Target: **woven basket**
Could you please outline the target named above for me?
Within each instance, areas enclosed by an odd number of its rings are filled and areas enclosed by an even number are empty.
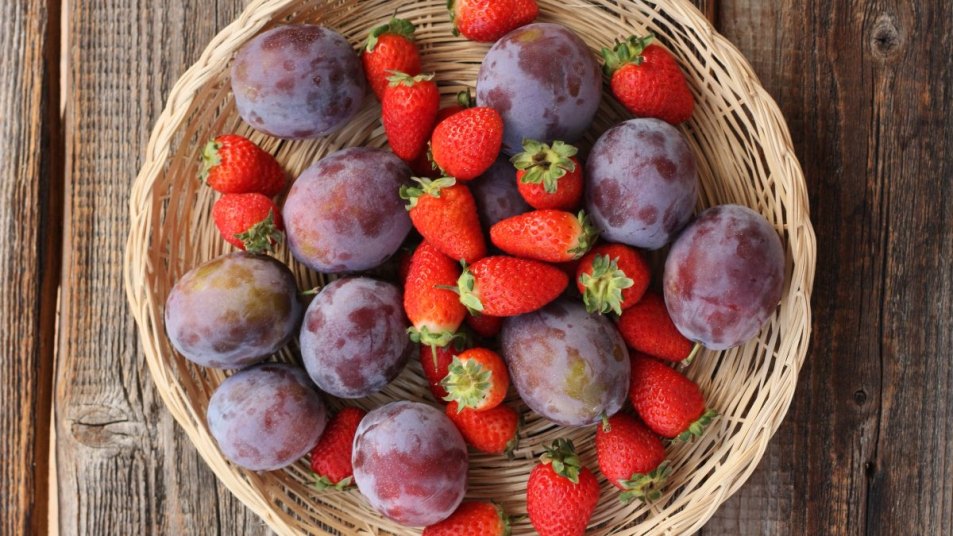
[[[693,119],[681,127],[698,158],[701,182],[699,208],[727,202],[747,205],[764,214],[782,236],[786,252],[786,282],[780,308],[754,341],[726,352],[704,352],[687,371],[706,394],[709,404],[722,414],[699,440],[669,448],[674,471],[663,497],[653,504],[622,505],[601,475],[602,496],[590,527],[591,534],[686,534],[696,531],[754,470],[791,402],[810,333],[810,297],[816,254],[804,180],[781,115],[742,56],[685,0],[618,0],[570,1],[540,0],[540,21],[559,22],[575,31],[595,50],[629,34],[651,32],[672,50],[684,68],[697,101]],[[204,422],[208,399],[225,374],[192,365],[174,352],[164,335],[162,308],[170,288],[185,271],[227,250],[209,217],[215,194],[195,179],[200,148],[212,136],[229,132],[245,134],[276,156],[294,176],[325,154],[347,146],[385,146],[378,105],[371,99],[343,131],[320,140],[290,142],[277,140],[252,131],[236,114],[228,82],[228,63],[242,44],[267,27],[286,22],[316,22],[336,29],[358,48],[371,28],[396,14],[417,24],[425,72],[435,71],[446,103],[460,90],[474,85],[480,62],[488,47],[452,37],[444,0],[412,1],[335,1],[254,0],[236,21],[214,38],[199,60],[174,87],[152,135],[131,199],[131,228],[124,269],[127,293],[154,381],[169,410],[222,483],[280,534],[414,534],[373,512],[358,492],[316,492],[305,459],[282,471],[259,474],[240,469],[223,459]],[[528,420],[515,459],[472,454],[468,498],[498,500],[512,516],[525,514],[525,482],[542,445],[562,435],[573,438],[587,466],[594,468],[593,429],[561,429],[521,407]],[[378,395],[357,402],[367,409],[395,399],[432,400],[415,359],[399,378]],[[628,115],[612,98],[606,97],[585,143]],[[275,254],[293,268],[302,289],[322,285],[325,278],[297,264],[284,248]],[[514,534],[534,533],[525,518],[514,525]],[[278,359],[297,360],[290,347]]]

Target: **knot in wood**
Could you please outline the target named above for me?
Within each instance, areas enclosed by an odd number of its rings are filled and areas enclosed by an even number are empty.
[[[901,43],[900,33],[897,27],[895,19],[891,15],[883,14],[878,17],[874,23],[871,35],[871,47],[874,53],[882,58],[886,58],[896,53],[900,47]]]

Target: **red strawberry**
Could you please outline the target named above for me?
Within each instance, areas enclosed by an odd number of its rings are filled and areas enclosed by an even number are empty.
[[[328,488],[345,489],[351,485],[353,472],[351,460],[353,441],[359,424],[365,415],[363,410],[353,407],[346,407],[331,419],[321,437],[311,452],[311,468],[317,478],[315,485],[320,490]]]
[[[443,401],[448,394],[441,383],[448,373],[449,367],[455,355],[466,349],[467,344],[466,337],[456,337],[452,343],[441,347],[432,347],[425,345],[420,345],[420,362],[431,392],[438,401]]]
[[[502,326],[502,318],[494,316],[482,314],[468,314],[465,320],[466,324],[479,336],[485,338],[492,338],[497,336],[501,330]]]
[[[280,243],[283,237],[283,228],[279,210],[272,200],[264,195],[256,193],[246,193],[244,194],[226,194],[216,201],[212,210],[212,216],[216,226],[225,240],[239,249],[254,253],[264,253],[270,251],[276,243]]]
[[[385,89],[382,99],[382,122],[393,152],[402,159],[409,162],[414,161],[426,152],[427,142],[431,134],[439,108],[440,95],[432,75],[418,75],[412,77],[400,72],[395,72],[388,78],[389,84]]]
[[[438,124],[449,117],[461,111],[465,110],[474,106],[475,102],[469,88],[468,89],[457,93],[455,103],[449,106],[440,109],[437,116],[435,124]]]
[[[590,224],[584,211],[580,211],[578,215],[563,211],[553,210],[536,210],[505,219],[493,225],[490,230],[491,242],[504,252],[517,256],[547,262],[560,263],[581,258],[595,242],[598,234]]]
[[[450,517],[438,523],[425,528],[421,536],[509,536],[511,532],[508,517],[500,506],[490,502],[468,502],[462,503]]]
[[[200,176],[213,189],[223,194],[258,193],[273,198],[284,190],[286,183],[286,174],[272,155],[261,149],[248,139],[238,135],[221,135],[206,144],[201,157],[202,165]]]
[[[466,314],[466,309],[460,303],[456,294],[452,291],[440,287],[445,286],[452,287],[461,272],[458,264],[435,248],[425,240],[416,250],[412,258],[404,289],[404,309],[413,326],[409,331],[412,341],[431,346],[445,346],[452,341]]]
[[[570,440],[558,439],[542,456],[540,462],[532,469],[527,484],[527,510],[531,524],[541,536],[583,536],[598,501],[599,487],[596,479],[590,470],[582,465]]]
[[[669,315],[662,296],[654,293],[648,293],[636,304],[623,312],[618,322],[618,327],[627,345],[633,349],[667,361],[680,362],[690,357],[701,346],[694,344],[679,332]]]
[[[618,43],[614,49],[602,48],[602,54],[605,59],[604,71],[611,77],[610,85],[614,94],[627,109],[636,116],[657,118],[674,125],[684,122],[691,117],[694,106],[694,98],[683,74],[673,56],[666,50],[658,45],[650,44],[653,38],[651,35],[642,38],[632,37],[622,43]]]
[[[517,169],[516,175],[519,192],[529,205],[537,209],[575,210],[580,205],[583,191],[583,180],[582,167],[576,157],[577,148],[561,141],[554,141],[551,146],[534,140],[524,140],[523,145],[524,152],[519,153],[512,157],[511,161]]]
[[[464,270],[459,279],[457,287],[460,294],[460,300],[469,310],[500,317],[515,316],[538,310],[558,297],[568,285],[568,278],[565,273],[555,267],[536,261],[505,256],[493,256],[484,258]]]
[[[538,16],[538,8],[536,0],[450,0],[448,6],[450,12],[454,35],[462,34],[467,39],[480,42],[494,42],[511,31],[521,26],[531,23]]]
[[[376,27],[372,30],[362,53],[362,60],[365,75],[372,89],[379,99],[383,98],[384,91],[389,82],[390,71],[399,71],[414,77],[421,73],[421,62],[419,52],[414,42],[414,25],[408,21],[402,19],[392,18],[387,24]]]
[[[447,175],[462,181],[471,180],[479,176],[493,164],[501,150],[503,135],[503,120],[495,109],[484,107],[475,107],[457,112],[437,124],[431,139],[431,148],[433,160]]]
[[[445,413],[456,426],[467,443],[479,451],[484,453],[510,456],[517,445],[520,422],[519,414],[512,408],[504,404],[499,405],[492,409],[485,411],[476,411],[468,409],[459,410],[457,402],[452,402],[446,406]]]
[[[576,280],[578,289],[582,295],[588,311],[604,314],[612,311],[620,315],[622,311],[636,304],[642,297],[649,285],[651,277],[649,264],[637,250],[622,244],[603,244],[592,249],[581,261],[577,269]]]
[[[711,410],[706,410],[704,397],[699,388],[695,383],[676,370],[643,354],[634,353],[631,360],[630,399],[636,411],[649,428],[659,435],[684,441],[700,436],[704,429],[718,413]]]
[[[444,400],[458,403],[460,409],[471,409],[477,411],[487,411],[501,404],[505,397],[510,384],[506,365],[498,354],[485,348],[471,348],[453,357],[446,376],[440,384],[448,393]]]
[[[595,441],[599,468],[608,481],[625,492],[620,496],[623,502],[639,499],[651,501],[659,499],[660,489],[664,484],[670,470],[665,460],[666,452],[660,438],[634,418],[628,415],[619,413],[608,419],[608,427],[597,426]]]
[[[480,224],[475,201],[470,191],[465,185],[457,184],[454,178],[447,177],[439,179],[415,178],[419,186],[401,186],[400,195],[402,199],[408,200],[408,211],[415,228],[430,244],[455,260],[474,262],[486,255],[486,245]]]

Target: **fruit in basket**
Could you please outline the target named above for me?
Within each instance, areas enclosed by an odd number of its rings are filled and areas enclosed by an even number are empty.
[[[435,347],[446,346],[457,337],[456,333],[466,315],[466,309],[460,302],[457,294],[448,289],[455,285],[461,273],[459,264],[442,253],[428,242],[424,241],[417,247],[412,258],[404,290],[404,310],[412,325],[410,332],[411,340],[431,347],[432,352],[436,352]]]
[[[582,200],[583,186],[582,167],[575,155],[579,152],[576,147],[557,140],[550,145],[533,140],[523,140],[523,151],[513,156],[511,161],[517,170],[516,178],[520,195],[531,206],[536,209],[552,209],[572,211],[578,208]]]
[[[302,361],[311,378],[322,391],[340,398],[358,398],[368,396],[381,390],[401,372],[413,348],[407,333],[408,323],[403,312],[401,290],[395,285],[365,277],[350,277],[336,280],[325,286],[312,301],[305,314],[299,338]]]
[[[502,220],[490,228],[490,235],[492,243],[503,251],[511,255],[553,263],[566,262],[581,258],[593,246],[599,234],[591,225],[585,213],[581,211],[577,214],[556,210],[536,210]]]
[[[388,78],[389,84],[384,91],[382,99],[382,122],[390,146],[395,154],[406,162],[412,162],[426,152],[427,146],[440,105],[440,95],[432,74],[412,76],[399,72],[394,72]]]
[[[587,313],[581,304],[564,298],[556,301],[536,312],[505,320],[501,336],[501,352],[508,365],[512,383],[523,400],[530,408],[552,421],[567,426],[583,426],[592,424],[619,411],[625,401],[629,386],[630,366],[628,353],[620,336],[610,321],[604,317]]]
[[[287,182],[286,173],[274,157],[246,138],[235,134],[219,136],[208,142],[202,151],[200,178],[216,191],[226,194],[259,193],[271,198],[283,192]]]
[[[421,73],[421,59],[414,40],[415,26],[409,21],[394,17],[386,24],[373,28],[369,36],[361,55],[364,72],[369,85],[379,99],[383,98],[384,90],[389,84],[388,79],[393,71],[405,73],[410,76],[415,76]]]
[[[455,355],[441,384],[448,393],[443,399],[449,402],[456,402],[459,409],[471,409],[477,411],[486,411],[498,406],[506,396],[510,383],[506,365],[497,353],[485,348],[472,348]]]
[[[297,260],[318,272],[333,273],[365,270],[379,265],[397,251],[412,226],[398,194],[399,187],[408,183],[411,171],[401,160],[389,151],[362,147],[354,147],[332,153],[306,169],[291,187],[284,205],[282,214],[291,251]]]
[[[610,85],[613,93],[629,112],[639,117],[653,117],[675,125],[690,119],[694,108],[694,98],[688,86],[686,79],[674,57],[667,50],[652,42],[654,37],[650,35],[643,37],[633,36],[617,44],[612,48],[603,48],[601,52],[605,60],[604,71],[610,78]]]
[[[597,480],[589,469],[582,464],[571,440],[559,439],[548,448],[531,471],[527,484],[527,512],[531,523],[540,536],[583,536],[594,511],[599,498],[599,488]]]
[[[695,158],[683,135],[674,127],[658,119],[632,119],[619,124],[605,132],[598,140],[589,155],[586,170],[586,206],[595,225],[600,228],[605,239],[647,249],[658,249],[670,242],[691,218],[697,198],[698,181]]]
[[[491,502],[472,502],[463,502],[456,511],[447,519],[424,529],[422,536],[510,536],[509,518],[500,506]]]
[[[581,39],[570,30],[560,25],[548,23],[533,23],[514,30],[495,43],[485,56],[478,77],[476,91],[478,105],[491,107],[499,112],[505,124],[503,152],[511,156],[521,151],[524,138],[548,143],[558,139],[572,144],[589,128],[601,100],[602,76],[595,56]]]
[[[385,516],[405,526],[426,526],[442,521],[451,515],[461,502],[466,491],[468,462],[467,448],[463,438],[449,419],[437,409],[421,403],[403,401],[393,402],[372,411],[362,420],[355,437],[352,457],[355,483],[371,506]]]
[[[611,311],[619,315],[625,310],[639,302],[649,286],[651,275],[650,267],[640,252],[626,245],[609,243],[596,246],[580,261],[575,278],[578,289],[589,312],[604,314]]]
[[[665,448],[660,438],[636,419],[628,415],[620,413],[608,419],[608,426],[596,428],[595,445],[600,470],[607,480],[617,488],[624,491],[620,498],[624,502],[639,499],[650,501],[658,499],[660,495],[660,489],[664,484],[670,471],[665,459],[666,455]]]
[[[407,210],[414,226],[427,242],[454,260],[461,260],[472,263],[486,255],[486,244],[480,224],[475,201],[467,185],[458,184],[454,178],[448,177],[433,180],[414,177],[415,184],[402,186],[399,192],[400,198],[407,201]]]
[[[438,123],[433,132],[431,139],[431,150],[434,163],[448,176],[453,177],[460,181],[468,181],[476,178],[486,171],[498,157],[504,133],[504,125],[499,113],[495,109],[484,107],[473,107],[456,112]]]
[[[538,6],[535,0],[449,0],[448,5],[453,26],[454,35],[461,34],[468,39],[473,41],[490,43],[497,40],[516,28],[531,23],[538,15]]]
[[[505,404],[501,404],[491,409],[484,411],[478,411],[471,409],[460,409],[456,402],[450,402],[444,411],[460,432],[468,444],[478,451],[489,454],[504,455],[510,456],[518,443],[518,435],[520,424],[520,417],[516,410]]]
[[[477,179],[468,184],[476,202],[481,224],[485,229],[502,220],[532,210],[520,195],[515,179],[516,173],[514,167],[506,158],[500,157]]]
[[[238,466],[255,471],[272,471],[286,466],[305,456],[318,441],[326,426],[327,416],[323,401],[303,370],[287,364],[268,363],[243,370],[225,379],[213,393],[208,403],[207,420],[209,431],[216,441],[223,455]]]
[[[644,423],[657,434],[667,438],[677,438],[684,442],[700,435],[717,414],[714,410],[706,409],[704,397],[697,384],[673,368],[643,354],[634,353],[631,360],[631,384],[629,396],[634,408]]]
[[[271,199],[259,193],[248,193],[244,194],[226,194],[216,201],[212,210],[212,217],[223,239],[237,248],[252,253],[268,253],[283,239],[282,225],[279,209]]]
[[[568,285],[568,277],[557,268],[537,261],[506,256],[487,257],[464,269],[457,282],[459,300],[470,312],[502,317],[516,316],[535,311],[558,297]]]
[[[623,338],[631,349],[668,361],[679,362],[688,358],[693,350],[693,343],[680,333],[669,315],[661,295],[649,291],[638,303],[624,311],[618,320],[617,326]]]
[[[462,338],[456,338],[452,343],[445,346],[436,346],[432,347],[424,344],[419,344],[419,354],[420,362],[431,392],[436,400],[442,401],[448,394],[441,383],[446,376],[454,356],[465,349]]]
[[[303,308],[298,298],[298,292],[294,276],[286,266],[273,258],[266,256],[237,252],[216,258],[188,272],[177,281],[168,296],[165,309],[165,329],[171,343],[178,352],[191,361],[201,366],[225,369],[236,369],[261,361],[284,346],[294,335],[301,317]]]
[[[499,333],[502,327],[503,318],[484,314],[468,314],[465,320],[466,325],[479,336],[488,339],[496,337]]]
[[[765,218],[749,208],[737,205],[722,205],[705,210],[682,234],[674,244],[666,261],[663,282],[665,301],[672,319],[682,334],[712,350],[722,350],[742,344],[754,337],[773,313],[781,299],[783,290],[785,253],[778,234]]]
[[[345,407],[331,418],[318,442],[311,451],[310,458],[310,466],[316,477],[315,487],[320,490],[331,488],[341,490],[349,488],[353,483],[352,450],[353,440],[360,422],[366,413],[358,407]]]
[[[338,130],[360,109],[365,93],[365,81],[360,61],[348,41],[335,31],[322,26],[303,24],[290,24],[276,27],[251,39],[238,51],[231,70],[231,84],[238,113],[251,126],[269,135],[287,139],[300,139],[320,137]]]

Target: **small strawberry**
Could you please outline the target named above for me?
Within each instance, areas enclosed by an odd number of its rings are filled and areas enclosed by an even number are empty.
[[[561,263],[580,258],[595,244],[598,233],[590,224],[584,211],[580,211],[578,215],[563,211],[553,210],[536,210],[505,219],[493,225],[490,229],[490,237],[493,244],[503,251],[514,256],[554,263]]]
[[[536,0],[449,0],[448,6],[453,26],[453,35],[461,34],[469,40],[480,42],[494,42],[516,28],[531,23],[538,16],[538,8]]]
[[[441,383],[448,373],[449,367],[455,355],[465,350],[466,342],[464,337],[458,337],[450,344],[440,347],[432,347],[421,344],[419,354],[420,362],[431,392],[438,401],[443,401],[448,394]]]
[[[461,504],[453,514],[443,521],[425,528],[421,536],[509,536],[511,531],[508,517],[500,505],[489,502],[472,502],[468,501]]]
[[[597,426],[595,442],[599,468],[608,481],[625,492],[621,495],[621,499],[625,504],[633,499],[653,501],[660,497],[660,489],[664,484],[670,471],[665,458],[666,454],[664,446],[659,438],[636,419],[628,415],[620,413],[608,418],[608,427]]]
[[[524,140],[523,147],[524,151],[513,156],[511,160],[517,170],[516,176],[519,192],[529,205],[536,209],[574,210],[580,205],[583,191],[583,180],[582,167],[576,157],[577,148],[561,141],[554,141],[551,146],[534,140]]]
[[[382,99],[382,123],[390,145],[395,155],[408,162],[412,162],[426,152],[427,144],[431,134],[439,108],[440,95],[432,75],[424,75],[410,76],[400,72],[395,72],[388,78],[389,84],[385,89]]]
[[[493,164],[501,149],[503,137],[503,120],[495,109],[484,107],[475,107],[457,112],[437,124],[431,139],[431,149],[433,160],[447,176],[451,176],[460,181],[469,181],[479,176]]]
[[[648,293],[636,304],[623,312],[618,321],[618,328],[627,345],[631,348],[657,358],[680,363],[690,357],[700,346],[694,344],[680,333],[669,315],[662,296],[654,293]]]
[[[461,273],[459,265],[425,240],[415,251],[405,283],[404,294],[404,306],[407,316],[413,327],[408,330],[412,341],[433,347],[445,346],[453,340],[466,315],[466,309],[460,303],[456,294],[452,291],[440,287],[452,287]]]
[[[630,399],[636,411],[645,424],[656,433],[664,437],[687,441],[702,434],[703,430],[717,415],[715,411],[705,408],[705,400],[698,386],[684,375],[670,367],[643,354],[635,353],[631,360]]]
[[[623,42],[617,43],[614,49],[602,48],[602,54],[605,59],[604,71],[609,76],[612,92],[627,109],[636,116],[657,118],[674,125],[684,122],[691,117],[694,106],[694,98],[683,74],[673,56],[666,50],[658,45],[650,44],[654,37],[650,35],[642,38],[634,36]]]
[[[445,413],[456,426],[467,443],[479,451],[484,453],[510,456],[517,445],[520,422],[520,417],[516,410],[505,404],[499,405],[492,409],[485,411],[476,411],[468,409],[460,410],[456,402],[452,402],[445,407]]]
[[[542,456],[540,462],[532,469],[527,484],[527,511],[531,523],[541,536],[582,536],[595,509],[599,496],[599,487],[596,479],[590,470],[582,465],[570,440],[558,439]]]
[[[498,354],[485,348],[471,348],[453,357],[446,376],[441,382],[441,386],[449,393],[443,399],[449,402],[457,402],[460,410],[467,409],[478,411],[486,411],[498,406],[505,398],[510,382],[506,365]]]
[[[415,228],[430,244],[455,260],[474,262],[486,255],[486,244],[480,224],[475,201],[469,189],[450,176],[439,179],[413,178],[419,184],[415,186],[401,186],[399,197],[408,201],[407,209]]]
[[[276,196],[284,190],[286,183],[286,174],[274,157],[246,138],[238,135],[223,135],[215,138],[204,147],[201,159],[202,167],[199,177],[215,190],[223,194],[258,193],[270,197]]]
[[[402,19],[392,18],[387,24],[376,27],[372,30],[362,53],[362,61],[365,75],[372,89],[379,99],[383,99],[384,91],[389,83],[387,79],[390,75],[390,71],[400,71],[414,77],[421,73],[421,61],[419,52],[414,42],[414,25],[410,22]]]
[[[650,283],[651,273],[649,264],[637,250],[622,244],[603,244],[592,249],[580,262],[575,279],[588,311],[603,314],[612,311],[619,315],[626,309],[636,304],[642,297]]]
[[[500,333],[502,326],[502,318],[484,314],[468,314],[464,321],[478,336],[489,339],[495,337]]]
[[[568,278],[565,273],[555,267],[536,261],[506,256],[492,256],[483,259],[464,269],[458,280],[457,288],[460,295],[460,300],[469,310],[500,317],[515,316],[538,310],[558,297],[568,285]]]
[[[274,245],[280,243],[283,237],[280,211],[272,200],[264,195],[256,193],[247,193],[243,194],[226,194],[216,201],[212,210],[212,216],[216,226],[224,239],[239,249],[254,253],[265,253],[271,251]]]
[[[315,485],[320,490],[330,488],[345,489],[351,486],[353,473],[352,462],[352,445],[359,424],[365,415],[363,410],[353,407],[346,407],[336,414],[330,421],[318,442],[311,451],[311,468],[317,478]]]

